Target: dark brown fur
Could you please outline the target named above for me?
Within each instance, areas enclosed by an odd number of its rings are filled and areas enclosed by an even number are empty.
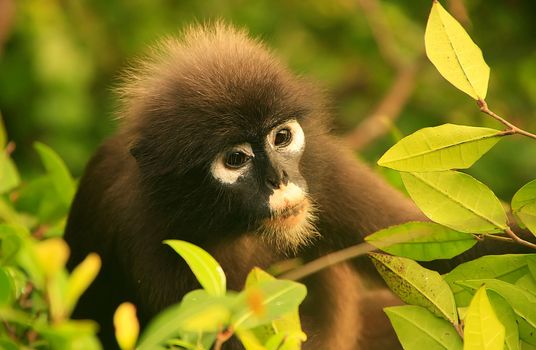
[[[316,226],[322,237],[295,254],[309,260],[337,249],[361,242],[363,236],[390,225],[424,218],[413,204],[388,186],[341,146],[328,132],[329,118],[322,95],[307,82],[292,75],[259,43],[250,39],[243,33],[222,25],[190,29],[181,41],[171,39],[155,49],[154,53],[129,73],[122,89],[123,108],[120,112],[121,126],[119,132],[101,146],[87,167],[71,211],[65,236],[73,252],[69,263],[72,268],[93,250],[103,258],[102,272],[80,303],[75,316],[95,319],[102,324],[102,337],[107,349],[112,345],[112,312],[121,301],[130,300],[136,304],[144,323],[164,307],[180,300],[185,293],[199,286],[184,262],[161,241],[165,239],[186,239],[205,248],[220,262],[227,275],[229,289],[242,289],[246,274],[255,266],[265,268],[294,254],[279,250],[257,236],[251,228],[251,218],[239,213],[256,204],[220,190],[208,174],[207,166],[224,144],[242,142],[241,137],[273,127],[274,123],[290,116],[298,119],[306,135],[306,147],[300,164],[301,172],[309,187],[309,193],[319,210]],[[391,349],[399,346],[381,310],[381,306],[397,302],[388,292],[372,293],[362,286],[360,278],[350,264],[341,264],[306,279],[309,294],[301,310],[304,326],[309,338],[305,349]],[[371,269],[368,261],[358,261],[363,270]]]

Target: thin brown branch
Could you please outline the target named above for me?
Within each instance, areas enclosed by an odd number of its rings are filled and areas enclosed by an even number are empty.
[[[373,36],[378,46],[378,48],[385,61],[397,70],[403,69],[404,63],[401,59],[394,39],[392,33],[382,12],[379,4],[377,0],[357,0],[357,3],[361,8],[371,30]]]
[[[234,333],[234,331],[232,328],[228,328],[218,333],[216,339],[214,346],[214,350],[221,350],[223,343],[230,339]]]
[[[476,100],[479,107],[481,112],[482,112],[492,117],[501,123],[508,127],[511,132],[515,134],[520,134],[526,136],[530,138],[536,139],[536,134],[531,133],[520,128],[514,125],[490,110],[485,100],[482,99]]]
[[[414,64],[406,66],[399,71],[392,85],[387,93],[371,114],[367,117],[351,132],[344,139],[350,147],[355,150],[363,149],[367,145],[379,137],[387,133],[391,126],[407,103],[413,92],[416,84],[416,77],[421,65],[421,60],[419,59]]]
[[[508,227],[507,228],[505,231],[506,234],[510,237],[516,242],[520,244],[528,247],[534,249],[536,249],[536,244],[533,243],[525,240],[516,235],[511,229],[512,228]]]
[[[377,249],[377,248],[367,243],[362,243],[326,255],[321,257],[278,277],[282,279],[299,280],[310,275],[329,267],[353,258],[367,254],[367,253]]]

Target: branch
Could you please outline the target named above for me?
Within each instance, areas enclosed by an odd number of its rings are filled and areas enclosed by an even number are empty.
[[[534,249],[536,249],[536,244],[530,242],[523,239],[518,236],[512,231],[510,227],[507,227],[507,228],[504,232],[516,242],[520,244],[528,247]]]
[[[536,139],[536,135],[522,129],[514,125],[498,115],[489,109],[487,104],[484,99],[477,100],[477,104],[482,112],[492,117],[509,128],[509,131],[514,134],[520,134],[526,136],[530,138]]]
[[[377,249],[377,248],[367,243],[362,243],[326,255],[305,264],[293,270],[278,276],[279,279],[299,280],[310,275],[329,267],[353,258],[367,254],[367,253]]]
[[[397,118],[401,110],[405,107],[415,88],[416,77],[421,65],[420,58],[416,63],[406,66],[400,70],[392,85],[387,93],[371,114],[367,117],[351,132],[344,139],[350,147],[355,150],[363,149],[367,145],[379,137],[387,133],[393,123]]]

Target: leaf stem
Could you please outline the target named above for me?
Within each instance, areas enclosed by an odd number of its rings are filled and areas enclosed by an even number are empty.
[[[536,139],[536,135],[522,129],[514,125],[498,115],[489,109],[486,101],[482,99],[478,99],[477,104],[482,112],[492,117],[509,128],[508,132],[509,131],[513,134],[520,134],[526,136],[530,138]]]
[[[214,350],[221,350],[223,343],[230,339],[233,335],[234,334],[234,330],[230,327],[226,329],[222,331],[221,331],[217,334],[216,341],[214,345]]]
[[[533,249],[536,249],[536,244],[533,243],[525,240],[516,235],[511,229],[510,227],[507,227],[504,232],[516,242],[522,245],[529,247]]]

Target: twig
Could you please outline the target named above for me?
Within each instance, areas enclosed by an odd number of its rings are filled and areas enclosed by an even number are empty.
[[[344,139],[352,149],[358,150],[362,149],[376,139],[386,133],[397,118],[413,93],[415,86],[417,74],[421,65],[421,60],[419,59],[414,64],[406,66],[400,70],[389,90],[371,114],[367,117],[351,132]]]
[[[216,341],[214,345],[214,350],[221,350],[223,343],[230,339],[234,333],[233,329],[232,328],[228,328],[223,331],[222,331],[217,334]]]
[[[388,26],[387,22],[380,8],[380,6],[377,0],[357,0],[357,3],[361,8],[371,30],[373,36],[378,46],[378,48],[385,61],[391,65],[395,69],[400,70],[403,68],[404,64],[400,58],[401,57],[391,31]]]
[[[512,231],[510,227],[507,227],[504,232],[516,242],[520,244],[524,245],[533,249],[536,249],[536,244],[530,242],[523,239],[518,236]]]
[[[536,134],[533,134],[522,129],[514,125],[498,115],[489,109],[487,104],[485,100],[481,99],[477,99],[477,104],[479,107],[481,112],[482,112],[492,117],[501,123],[508,127],[511,132],[515,134],[520,134],[531,138],[536,139]]]
[[[377,248],[367,243],[362,243],[325,255],[304,265],[277,277],[283,279],[298,280],[315,273],[325,268],[365,254],[377,249]]]

